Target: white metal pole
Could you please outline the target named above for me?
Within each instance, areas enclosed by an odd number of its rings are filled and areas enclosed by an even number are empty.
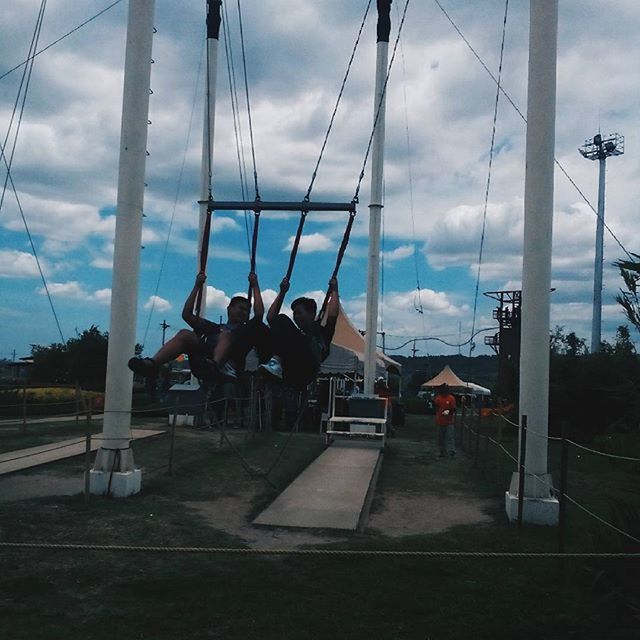
[[[601,344],[601,325],[602,303],[603,261],[604,226],[605,206],[605,192],[606,158],[601,156],[599,163],[598,217],[596,228],[596,234],[594,268],[593,312],[592,319],[591,348],[591,353],[599,353]]]
[[[526,152],[524,247],[523,265],[520,385],[520,415],[527,415],[525,497],[549,497],[549,487],[546,482],[536,481],[535,476],[544,477],[547,473],[547,453],[549,386],[549,342],[554,170],[556,75],[558,0],[530,0],[530,36]]]
[[[127,471],[133,469],[133,460],[129,449],[131,417],[132,374],[127,365],[128,359],[134,355],[145,175],[154,8],[154,0],[130,0],[128,14],[119,167],[114,257],[104,420],[104,439],[93,469],[103,471]],[[116,449],[119,464],[113,464]]]
[[[221,0],[207,0],[207,67],[204,112],[201,172],[201,201],[199,217],[199,231],[197,253],[197,271],[199,271],[202,260],[202,244],[204,228],[207,212],[207,201],[210,195],[211,178],[215,123],[215,112],[219,34],[221,19]],[[206,286],[204,286],[202,292],[201,315],[206,316]]]
[[[376,73],[374,107],[374,133],[372,144],[371,192],[369,208],[369,239],[367,285],[364,381],[364,394],[373,396],[375,379],[377,355],[376,350],[378,317],[380,255],[380,233],[381,229],[384,158],[386,90],[386,81],[388,61],[388,49],[390,29],[389,15],[391,1],[378,3],[378,19]]]

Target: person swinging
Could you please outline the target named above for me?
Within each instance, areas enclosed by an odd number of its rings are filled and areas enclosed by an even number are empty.
[[[192,373],[202,379],[235,380],[244,368],[247,354],[255,347],[262,362],[270,355],[268,329],[263,322],[264,308],[257,276],[253,271],[249,275],[250,291],[253,298],[254,317],[250,320],[251,301],[245,296],[234,296],[227,307],[227,322],[221,325],[199,316],[194,310],[198,295],[206,280],[206,274],[202,271],[197,274],[194,285],[184,304],[182,318],[193,330],[182,329],[161,347],[152,358],[133,357],[129,360],[128,365],[133,372],[144,377],[153,379],[158,376],[159,367],[184,353],[188,356]]]
[[[284,277],[280,284],[279,292],[267,313],[267,320],[270,326],[273,355],[268,362],[260,365],[260,369],[274,378],[282,379],[284,386],[302,393],[317,376],[322,362],[328,357],[339,311],[339,301],[338,282],[336,277],[332,277],[329,283],[328,298],[324,315],[316,319],[317,306],[314,299],[303,297],[297,298],[291,305],[293,320],[280,312],[285,297],[290,286],[289,277]]]

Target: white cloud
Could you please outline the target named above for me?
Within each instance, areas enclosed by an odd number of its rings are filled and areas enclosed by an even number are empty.
[[[235,231],[240,230],[240,226],[237,221],[232,218],[225,216],[216,215],[214,214],[211,227],[211,232],[214,234],[229,230]]]
[[[102,289],[91,292],[85,285],[77,281],[68,281],[66,282],[51,282],[47,284],[48,291],[54,299],[59,299],[76,300],[84,302],[96,302],[102,305],[109,305],[111,300],[111,289]],[[44,287],[40,287],[37,291],[40,295],[46,295],[46,291]]]
[[[402,260],[414,255],[415,251],[413,245],[404,245],[394,249],[391,251],[386,251],[383,253],[385,262],[394,262]]]
[[[162,312],[170,310],[172,307],[171,303],[167,300],[161,297],[152,294],[144,305],[144,309],[148,310],[153,308],[155,311]]]
[[[111,288],[106,288],[104,289],[96,290],[89,298],[100,304],[106,305],[110,305],[111,301]]]
[[[206,290],[207,314],[210,315],[216,312],[221,313],[226,313],[226,309],[230,301],[230,297],[225,294],[225,292],[207,284]]]
[[[322,233],[313,233],[311,234],[303,235],[300,240],[298,251],[302,254],[333,250],[334,245],[331,239]],[[289,251],[292,249],[295,238],[295,236],[291,236],[289,239],[285,250]]]
[[[28,278],[39,277],[39,273],[35,257],[31,254],[14,250],[6,250],[0,249],[0,278]],[[45,267],[41,260],[41,266]]]
[[[434,2],[412,4],[388,87],[385,151],[384,235],[395,249],[386,253],[385,289],[401,292],[384,303],[391,327],[420,334],[465,321],[454,314],[472,301],[478,260],[496,86]],[[59,294],[95,302],[105,274],[112,266],[126,16],[120,4],[37,57],[12,172],[46,276],[57,274]],[[325,10],[335,17],[330,23],[319,19],[318,3],[289,0],[254,3],[246,22],[247,58],[251,65],[252,118],[261,195],[264,200],[298,200],[305,196],[365,4],[328,0]],[[576,149],[599,129],[627,135],[627,153],[607,164],[607,223],[630,251],[640,251],[639,156],[634,152],[640,66],[619,63],[639,58],[635,27],[640,19],[640,4],[633,0],[617,0],[606,13],[595,0],[560,4],[556,155],[593,205],[597,199],[597,163],[584,161]],[[162,293],[164,300],[184,299],[195,269],[200,180],[202,89],[195,90],[204,15],[200,3],[157,3],[148,147],[141,283],[157,273],[169,224],[173,220]],[[520,280],[522,265],[525,124],[509,103],[500,98],[481,272],[483,290],[495,290]],[[370,15],[315,182],[312,200],[349,201],[353,195],[371,128],[376,22]],[[553,258],[554,308],[570,302],[590,307],[595,215],[560,171],[556,171]],[[224,314],[226,291],[241,290],[246,279],[247,252],[242,213],[214,214],[210,282],[218,286],[211,302]],[[346,215],[309,215],[294,281],[301,290],[315,288],[331,268]],[[450,0],[447,11],[491,70],[496,71],[504,2],[487,0],[483,4]],[[37,276],[25,245],[24,228],[12,195],[8,192],[0,219],[0,277],[13,299],[22,294],[24,278]],[[213,177],[215,198],[241,200],[232,114],[225,85],[221,82],[216,117]],[[510,6],[502,86],[526,112],[528,13],[526,2]],[[365,284],[370,164],[361,185],[358,212],[340,283],[355,300]],[[34,9],[34,0],[12,0],[4,10],[0,28],[0,46],[7,69],[21,61]],[[260,238],[259,271],[264,283],[275,289],[282,274],[283,245],[291,246],[291,228],[281,232],[269,223]],[[49,43],[90,16],[85,3],[58,3],[47,14],[41,42]],[[605,306],[614,310],[619,277],[610,264],[624,251],[605,233]],[[0,122],[8,123],[21,72],[17,71],[1,81]],[[413,246],[429,314],[415,314],[410,292],[401,293],[415,277]],[[244,128],[249,196],[253,197],[251,158]],[[4,332],[6,342],[24,341],[20,334]],[[589,326],[576,307],[571,320]],[[392,29],[396,30],[398,13],[394,2]],[[604,35],[594,42],[592,24]],[[43,322],[21,333],[38,333]]]
[[[64,283],[50,282],[48,286],[49,293],[53,296],[66,299],[77,299],[88,300],[89,294],[84,286],[77,281],[69,281]],[[42,287],[37,290],[42,295],[46,295],[46,290]]]

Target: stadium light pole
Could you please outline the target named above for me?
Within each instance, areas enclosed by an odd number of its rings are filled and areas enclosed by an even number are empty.
[[[599,133],[591,139],[587,139],[584,145],[578,149],[582,156],[590,160],[599,160],[599,178],[598,201],[595,250],[592,324],[591,341],[591,353],[596,353],[600,351],[601,343],[601,326],[603,267],[603,248],[604,234],[606,158],[624,154],[624,137],[616,133],[611,134],[605,138]]]

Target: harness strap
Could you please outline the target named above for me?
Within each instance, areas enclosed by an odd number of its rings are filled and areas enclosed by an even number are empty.
[[[254,210],[254,225],[253,229],[252,242],[250,262],[250,271],[255,273],[256,265],[256,257],[258,241],[258,234],[260,218],[260,210]],[[248,292],[247,297],[251,305],[252,298],[252,288],[250,283],[248,288]]]
[[[209,244],[210,240],[211,224],[212,211],[210,206],[208,206],[205,221],[202,238],[202,243],[200,251],[200,261],[199,268],[201,272],[206,272],[208,257]],[[195,316],[201,316],[203,292],[204,283],[202,283],[198,292],[195,305]],[[209,205],[213,201],[211,196],[209,196]]]
[[[338,272],[348,244],[352,227],[355,219],[355,212],[350,212],[349,218],[337,257],[335,266],[332,274],[331,279],[337,278]],[[317,319],[321,320],[324,316],[330,295],[330,288],[328,288],[319,314]]]
[[[288,267],[285,278],[290,279],[293,269],[297,255],[298,250],[304,225],[306,220],[307,212],[302,210],[295,238],[290,256]]]

